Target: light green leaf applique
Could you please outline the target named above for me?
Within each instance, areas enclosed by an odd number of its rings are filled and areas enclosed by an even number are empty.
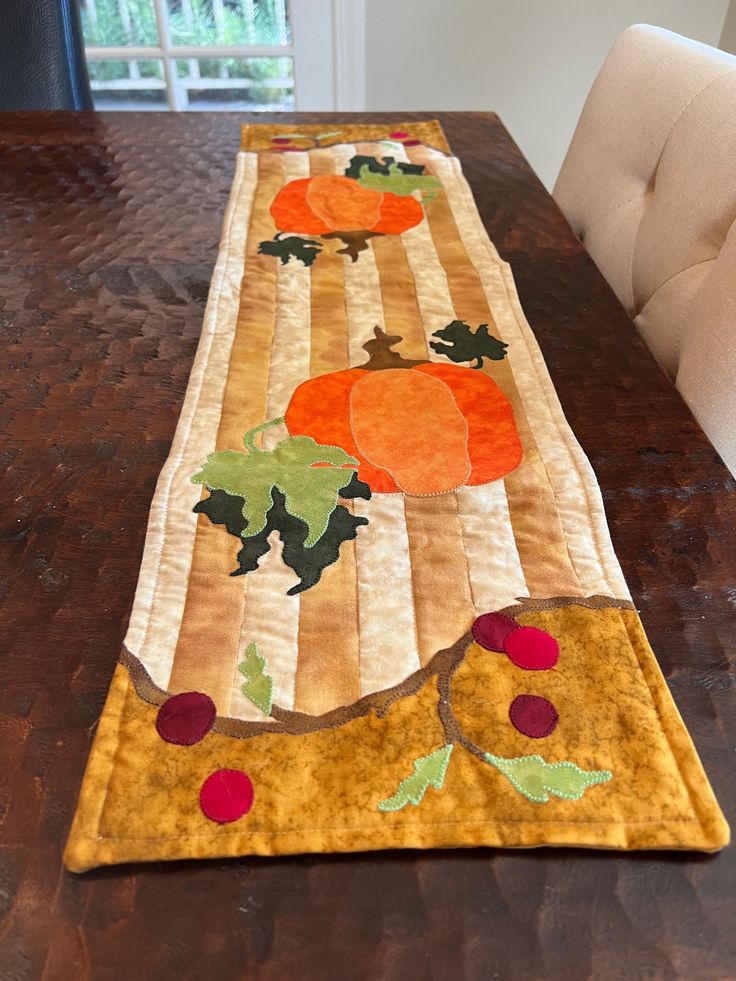
[[[240,687],[243,694],[267,715],[271,714],[272,706],[273,678],[266,673],[266,660],[258,652],[258,647],[256,643],[250,643],[247,647],[245,653],[245,660],[238,665],[238,669],[245,678],[245,683]]]
[[[453,744],[447,744],[439,749],[424,757],[417,759],[413,762],[413,773],[401,782],[395,794],[391,797],[378,803],[378,809],[384,812],[400,810],[408,804],[418,805],[422,800],[427,789],[430,785],[438,790],[442,788],[448,764],[453,748]]]
[[[319,141],[334,137],[341,135],[343,131],[331,131],[327,132],[316,134],[316,139]]]
[[[549,802],[549,794],[569,800],[576,800],[582,797],[586,789],[593,785],[609,781],[613,776],[610,771],[584,771],[571,762],[547,763],[539,754],[508,759],[485,753],[485,759],[507,777],[514,787],[530,801],[540,803]]]
[[[424,198],[429,201],[436,196],[438,189],[442,186],[440,181],[432,175],[424,174],[406,173],[397,163],[393,162],[388,165],[388,173],[379,173],[371,170],[369,164],[363,164],[360,168],[358,182],[363,187],[382,192],[390,192],[400,196],[407,196],[417,190],[421,191]]]
[[[288,437],[268,451],[258,448],[254,441],[255,435],[264,428],[282,423],[284,419],[276,419],[250,430],[244,438],[246,453],[232,450],[217,451],[209,455],[200,472],[191,478],[194,483],[206,485],[210,491],[221,490],[244,499],[242,512],[247,524],[242,537],[250,537],[259,533],[266,525],[268,512],[273,505],[272,491],[275,487],[284,495],[286,512],[306,523],[309,532],[303,546],[308,549],[321,538],[327,527],[330,516],[337,506],[338,492],[349,483],[351,476],[348,468],[358,469],[358,461],[340,447],[320,445],[309,436]]]

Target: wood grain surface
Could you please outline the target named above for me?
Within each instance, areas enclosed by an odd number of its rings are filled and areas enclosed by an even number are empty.
[[[77,876],[63,872],[60,860],[91,740],[126,626],[144,541],[148,506],[172,438],[198,339],[239,137],[238,114],[0,114],[0,434],[1,486],[0,671],[0,978],[5,979],[335,979],[669,979],[736,979],[736,858],[732,848],[717,856],[656,853],[623,854],[569,850],[412,852],[178,863],[104,869]],[[514,272],[524,309],[539,341],[564,409],[599,478],[616,549],[649,637],[724,810],[734,823],[736,704],[731,668],[736,652],[736,486],[679,396],[656,365],[633,325],[496,116],[476,113],[439,114],[450,142],[462,162],[490,235]],[[401,121],[433,114],[378,114],[355,116],[356,121]],[[277,120],[340,122],[345,116],[302,114]]]

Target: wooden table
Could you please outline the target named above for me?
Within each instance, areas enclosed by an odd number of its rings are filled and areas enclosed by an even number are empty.
[[[50,979],[370,979],[720,979],[736,977],[736,855],[585,852],[577,850],[405,852],[106,868],[77,877],[61,870],[60,859],[89,747],[131,608],[154,483],[168,453],[198,338],[243,116],[89,113],[0,115],[0,323],[2,327],[2,541],[0,722],[3,748],[0,770],[0,904],[7,915],[0,943],[1,978]],[[736,652],[736,495],[733,481],[497,117],[491,114],[439,113],[452,146],[461,159],[492,239],[513,268],[523,306],[539,340],[568,418],[599,478],[617,552],[655,651],[726,813],[734,817],[736,700],[728,670]],[[380,113],[359,119],[396,122],[429,115]],[[280,116],[279,121],[344,121],[344,116]]]

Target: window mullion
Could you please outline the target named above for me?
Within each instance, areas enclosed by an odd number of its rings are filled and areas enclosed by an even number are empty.
[[[167,6],[165,0],[153,0],[160,46],[163,53],[163,64],[166,83],[168,104],[171,110],[178,111],[182,109],[176,68],[171,51],[171,40],[169,27]]]

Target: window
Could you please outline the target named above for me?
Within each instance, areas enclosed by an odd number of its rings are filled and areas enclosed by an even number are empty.
[[[120,109],[293,110],[295,106],[294,54],[288,0],[80,0],[87,59],[95,106],[99,109]]]

